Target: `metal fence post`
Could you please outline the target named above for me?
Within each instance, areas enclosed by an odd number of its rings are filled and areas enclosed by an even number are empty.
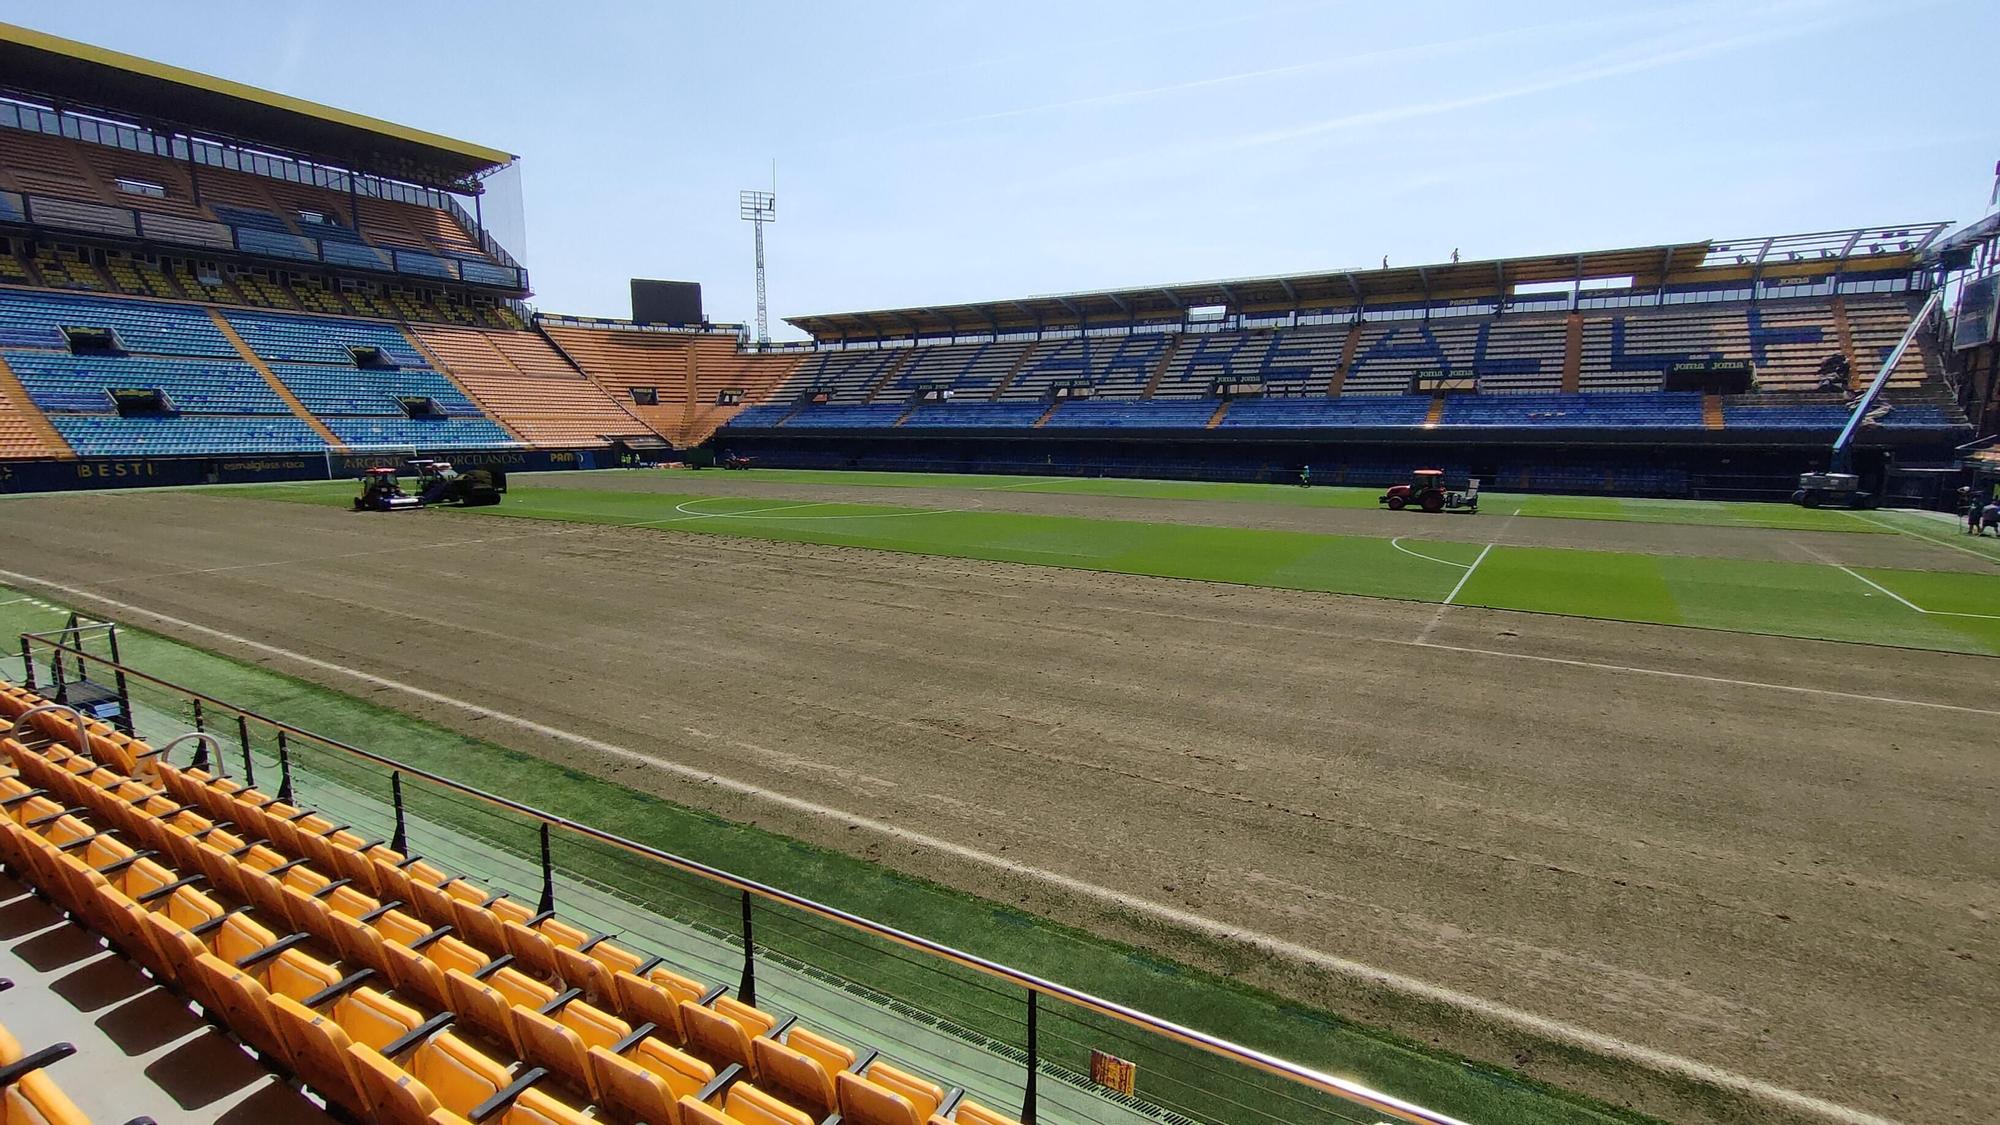
[[[194,728],[198,732],[205,732],[205,718],[203,699],[197,697],[192,700],[192,715]]]
[[[120,704],[120,718],[118,726],[121,731],[128,736],[136,736],[135,721],[132,713],[127,681],[120,654],[116,625],[107,630],[109,646],[117,694]]]
[[[1038,992],[1031,988],[1028,994],[1027,1029],[1026,1038],[1027,1071],[1021,1119],[1023,1125],[1036,1125],[1037,1079],[1039,1066],[1038,1051]]]
[[[30,642],[26,634],[21,634],[20,639],[20,647],[24,673],[24,682],[27,689],[31,691],[37,690],[35,670],[31,652]]]
[[[743,969],[739,987],[739,998],[743,1003],[755,1006],[756,1000],[752,897],[746,889],[741,895],[741,910],[743,953]]]
[[[395,852],[406,855],[408,851],[404,804],[400,771],[394,771],[392,775],[392,800],[395,817],[395,825],[389,847]]]
[[[246,717],[239,712],[237,718],[238,734],[243,758],[245,781],[246,786],[255,786],[254,769],[254,763],[251,752],[250,739]]]
[[[538,906],[538,913],[549,913],[554,911],[554,887],[549,825],[545,820],[540,825],[539,835],[542,871],[542,883],[541,896]]]
[[[281,773],[277,796],[281,802],[289,805],[294,804],[293,781],[288,749],[287,733],[281,728],[278,733],[278,754]]]

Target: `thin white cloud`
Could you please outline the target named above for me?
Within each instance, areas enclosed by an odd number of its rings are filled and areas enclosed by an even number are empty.
[[[1119,155],[1086,165],[1058,170],[1045,180],[1028,180],[1014,186],[1029,192],[1053,184],[1075,185],[1081,180],[1116,175],[1138,168],[1184,165],[1193,160],[1280,146],[1294,146],[1311,139],[1340,132],[1445,115],[1535,95],[1585,86],[1618,77],[1667,68],[1741,50],[1805,37],[1860,19],[1877,9],[1848,5],[1836,0],[1795,0],[1758,11],[1763,26],[1726,35],[1696,36],[1707,21],[1676,20],[1675,30],[1604,51],[1579,65],[1559,68],[1522,81],[1467,94],[1346,113],[1293,126]],[[1722,10],[1717,5],[1703,5],[1701,10],[1712,15]],[[1680,9],[1677,14],[1686,16],[1693,9]]]

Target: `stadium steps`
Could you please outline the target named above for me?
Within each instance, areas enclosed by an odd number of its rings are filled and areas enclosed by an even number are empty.
[[[148,745],[87,720],[88,754],[71,750],[77,731],[53,712],[31,719],[32,735],[0,742],[9,863],[41,876],[44,889],[81,900],[71,908],[112,923],[98,928],[160,978],[174,980],[268,1059],[283,1065],[349,1111],[389,1120],[422,1119],[402,1111],[400,1087],[423,1089],[426,1056],[466,1058],[478,1081],[434,1091],[458,1114],[510,1090],[542,1114],[497,1121],[579,1122],[672,1118],[675,1092],[697,1092],[724,1110],[712,1119],[809,1124],[836,1108],[855,1120],[924,1120],[949,1098],[943,1087],[695,983],[552,914],[454,877],[427,858],[405,857],[318,811],[265,796],[226,778],[156,760]],[[0,685],[0,716],[21,714],[40,700],[30,693]],[[784,1106],[752,1082],[814,1110],[813,1118],[779,1108],[770,1116],[737,1113],[739,1106]],[[368,1045],[343,1054],[315,1029],[350,1031]],[[561,1101],[540,1093],[545,1077],[571,1102],[598,1105],[595,1118],[568,1111]],[[659,1015],[636,1029],[599,1005],[609,1001],[635,1020]],[[406,1069],[385,1039],[407,1044],[415,1063]],[[1088,1116],[1093,1121],[1160,1120],[1155,1114]],[[373,1041],[353,1019],[352,1005],[364,1003]],[[519,1057],[523,1076],[510,1084],[504,1059]],[[740,1081],[716,1069],[724,1061],[741,1061]],[[871,1098],[901,1115],[867,1113]],[[957,1118],[1007,1122],[1000,1114]]]
[[[293,414],[310,426],[319,437],[335,450],[346,450],[346,445],[330,429],[306,408],[259,355],[242,338],[217,308],[210,306],[207,311],[221,333],[237,349],[244,361],[254,368],[271,388],[286,404]]]
[[[415,350],[431,368],[444,378],[469,401],[473,403],[513,441],[525,445],[529,444],[522,434],[504,419],[499,411],[490,407],[469,389],[415,331],[404,329],[403,334]]]
[[[33,403],[26,390],[4,360],[0,357],[0,458],[51,456],[60,459],[74,459],[75,454],[52,424]]]
[[[1219,401],[1214,411],[1205,425],[1205,429],[1215,429],[1222,423],[1231,405],[1231,400],[1225,399]]]
[[[864,404],[873,404],[884,389],[890,385],[911,362],[921,349],[917,347],[912,347],[903,351],[888,365],[869,388],[863,400]],[[901,419],[895,424],[901,425]]]
[[[1577,393],[1580,388],[1584,321],[1581,312],[1571,311],[1566,318],[1566,334],[1561,387],[1562,393]]]
[[[65,916],[54,904],[37,898],[18,872],[0,876],[0,906],[7,918],[8,945],[0,948],[0,976],[16,982],[0,999],[7,1025],[0,1028],[0,1066],[14,1062],[21,1047],[40,1048],[61,1041],[76,1053],[42,1071],[41,1090],[14,1088],[36,1103],[42,1114],[19,1118],[0,1113],[0,1121],[109,1122],[203,1125],[219,1121],[332,1122],[332,1118],[238,1048],[173,994],[119,957],[107,956],[97,934]],[[60,1085],[63,1102],[46,1098],[48,1079]]]
[[[902,427],[922,404],[920,400],[913,398],[906,406],[904,410],[892,424],[892,427]]]
[[[1848,317],[1844,296],[1837,294],[1831,299],[1831,316],[1841,351],[1849,365],[1849,385],[1852,390],[1857,379],[1872,378],[1873,372],[1863,375],[1863,366],[1855,344],[1852,328]]]
[[[1702,404],[1703,423],[1707,430],[1723,430],[1725,426],[1722,398],[1720,394],[1704,394]]]
[[[999,402],[1029,363],[1031,358],[1039,348],[1039,341],[1023,349],[1012,366],[996,386],[989,401]]]
[[[1033,428],[1043,428],[1066,400],[1056,399],[1051,402],[1041,415],[1033,424]]]
[[[1362,323],[1357,320],[1351,324],[1344,343],[1338,365],[1329,381],[1327,393],[1329,397],[1339,397],[1347,377],[1353,366],[1362,333]]]
[[[1423,425],[1427,429],[1437,428],[1442,419],[1445,407],[1445,395],[1438,394],[1433,396],[1429,405]]]
[[[1183,334],[1176,333],[1170,338],[1168,345],[1164,348],[1150,375],[1147,383],[1140,397],[1144,399],[1152,398],[1163,380],[1183,339]]]

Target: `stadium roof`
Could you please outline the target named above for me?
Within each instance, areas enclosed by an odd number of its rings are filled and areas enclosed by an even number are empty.
[[[437,186],[458,185],[516,158],[506,152],[10,24],[0,22],[0,87],[35,100],[54,100],[61,108],[290,154],[360,172],[375,173]]]
[[[1726,241],[1706,241],[1580,253],[1261,277],[1037,296],[1010,300],[788,317],[787,322],[823,341],[937,336],[1075,326],[1083,321],[1108,326],[1182,319],[1189,309],[1223,306],[1229,311],[1349,308],[1362,302],[1413,301],[1511,292],[1514,286],[1630,276],[1640,284],[1656,284],[1669,275],[1707,265],[1769,271],[1827,261],[1884,269],[1914,263],[1919,252],[1945,228],[1943,223],[1928,223]]]

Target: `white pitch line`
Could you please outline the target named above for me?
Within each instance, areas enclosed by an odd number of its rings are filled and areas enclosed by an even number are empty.
[[[1929,616],[1946,616],[1990,620],[2000,620],[2000,615],[1957,611],[1944,611],[1924,609],[1884,586],[1845,566],[1837,566],[1842,570],[1918,613]]]
[[[2000,560],[1991,555],[1946,540],[1892,524],[1855,512],[1842,509],[1842,513],[1856,519],[1884,529],[1934,545],[1964,553],[1996,565],[2000,565]]]
[[[977,487],[972,491],[997,491],[1028,488],[1062,484],[1077,480],[1088,479],[1092,478],[1067,477],[1065,478],[1043,478],[1003,485]]]
[[[1920,614],[1929,614],[1931,611],[1926,610],[1891,590],[1844,565],[1835,564],[1837,568]]]
[[[1470,578],[1492,549],[1495,544],[1489,543],[1480,553],[1465,571],[1461,578],[1444,600],[1443,605],[1450,606]]]
[[[1438,558],[1410,550],[1401,546],[1399,537],[1390,539],[1390,545],[1395,549],[1405,554],[1425,560],[1469,571],[1470,565]]]
[[[1673,1073],[1759,1100],[1848,1125],[1899,1125],[1890,1119],[1686,1057],[1622,1039],[1468,993],[1328,953],[1258,931],[1232,926],[1196,913],[1010,859],[874,818],[849,812],[387,678],[33,576],[0,570],[0,577],[25,580],[211,637],[548,738],[657,768],[696,783],[707,784],[816,818],[831,820],[948,855],[1007,876],[1042,882],[1111,907],[1144,915],[1221,940],[1244,945],[1388,989],[1466,1011],[1536,1034],[1568,1042],[1633,1064]]]

